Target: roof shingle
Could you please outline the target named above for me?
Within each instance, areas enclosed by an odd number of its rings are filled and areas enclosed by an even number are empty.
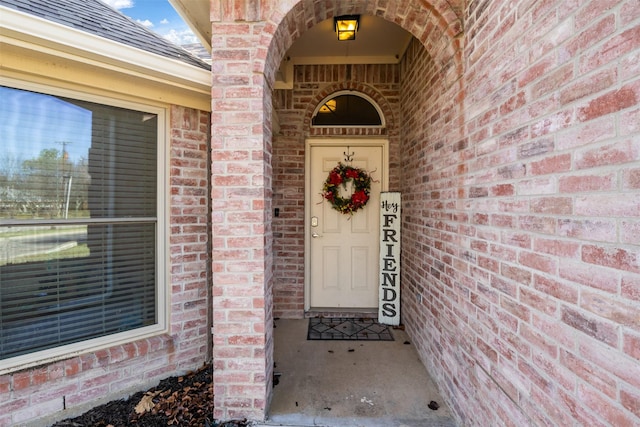
[[[112,8],[99,0],[0,0],[0,5],[10,8],[70,27],[139,49],[173,59],[201,68],[211,70],[210,65],[181,47],[177,46]]]

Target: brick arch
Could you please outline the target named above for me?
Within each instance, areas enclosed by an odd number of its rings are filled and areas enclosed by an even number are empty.
[[[463,28],[461,17],[463,1],[427,0],[358,0],[351,2],[329,2],[325,0],[314,0],[312,1],[299,1],[288,10],[275,10],[264,27],[261,40],[268,43],[266,55],[262,55],[253,69],[262,69],[268,85],[272,88],[279,65],[287,50],[304,32],[323,20],[345,14],[373,15],[385,19],[398,25],[410,33],[423,44],[440,68],[445,74],[452,66],[459,77],[462,72],[462,48],[461,44]]]
[[[312,128],[312,116],[315,109],[325,98],[338,91],[348,90],[358,92],[368,96],[380,107],[385,120],[385,127],[381,128],[364,127],[354,129],[350,127],[350,134],[369,135],[386,135],[395,129],[395,119],[392,107],[384,96],[378,91],[369,85],[353,81],[346,81],[328,85],[317,92],[312,100],[311,99],[304,114],[303,125],[304,129],[309,131],[312,136],[332,134],[339,135],[344,135],[347,133],[344,128],[337,127],[333,128],[316,129]]]

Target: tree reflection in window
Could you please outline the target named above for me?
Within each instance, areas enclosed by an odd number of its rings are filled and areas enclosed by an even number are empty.
[[[338,93],[338,94],[324,100],[317,110],[312,120],[312,125],[317,126],[382,126],[382,121],[381,116],[375,105],[367,99],[361,96],[354,94],[350,94]]]

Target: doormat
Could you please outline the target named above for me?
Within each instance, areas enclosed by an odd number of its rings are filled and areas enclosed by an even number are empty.
[[[378,323],[376,319],[356,318],[309,318],[307,340],[348,340],[371,341],[394,341],[389,326]]]

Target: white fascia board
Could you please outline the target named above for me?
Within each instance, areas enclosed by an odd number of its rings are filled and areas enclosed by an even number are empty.
[[[126,74],[138,75],[143,74],[149,76],[152,80],[163,81],[167,84],[185,87],[189,87],[193,90],[210,92],[211,82],[211,72],[207,70],[173,59],[126,45],[31,15],[20,12],[0,5],[0,35],[5,43],[11,43],[11,39],[24,42],[73,55],[81,59],[86,58],[95,64],[102,63],[109,69],[117,68]]]
[[[203,46],[211,53],[212,47],[212,34],[210,14],[210,7],[209,0],[167,0],[199,39]]]

